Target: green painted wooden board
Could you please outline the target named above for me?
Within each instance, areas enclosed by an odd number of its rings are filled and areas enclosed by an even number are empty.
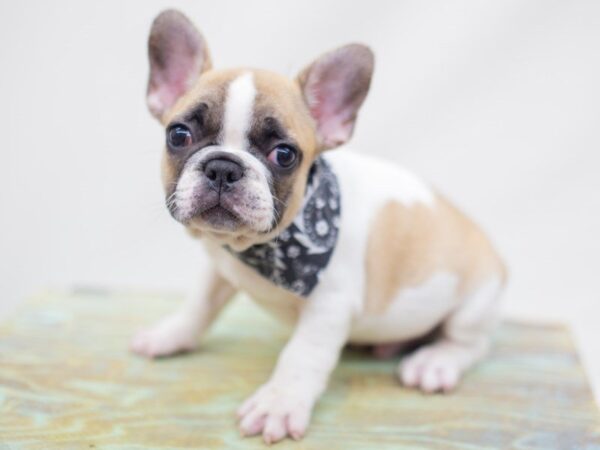
[[[234,412],[240,402],[267,378],[288,332],[243,297],[229,307],[208,336],[202,349],[192,354],[150,362],[127,353],[128,341],[135,328],[148,324],[174,308],[178,300],[173,296],[166,296],[83,291],[69,293],[51,292],[35,297],[0,328],[0,449],[230,449],[265,448],[260,438],[240,438],[235,425]],[[560,326],[536,327],[507,323],[498,331],[492,356],[468,375],[457,393],[429,396],[400,387],[393,376],[397,360],[378,361],[360,352],[346,351],[326,393],[316,409],[308,435],[302,442],[284,441],[277,448],[314,449],[600,449],[600,419],[568,332]]]

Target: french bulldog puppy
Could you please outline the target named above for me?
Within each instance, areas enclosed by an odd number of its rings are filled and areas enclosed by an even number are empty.
[[[168,210],[194,236],[202,239],[214,266],[213,280],[176,312],[133,338],[132,349],[140,355],[158,357],[192,349],[238,288],[248,293],[254,300],[294,328],[292,336],[281,353],[271,377],[237,410],[240,430],[245,435],[261,434],[268,444],[289,436],[299,440],[306,432],[313,410],[346,343],[374,345],[379,354],[389,353],[403,343],[438,330],[437,338],[405,357],[397,368],[398,377],[405,386],[428,392],[449,391],[456,387],[463,373],[486,353],[497,314],[497,300],[506,280],[503,263],[484,234],[456,208],[415,175],[398,166],[338,148],[351,138],[359,109],[368,92],[374,65],[373,53],[365,45],[351,44],[323,54],[292,79],[269,71],[246,68],[213,70],[206,40],[185,16],[173,9],[160,14],[153,23],[149,39],[150,74],[147,95],[148,109],[166,127],[166,144],[161,168]]]

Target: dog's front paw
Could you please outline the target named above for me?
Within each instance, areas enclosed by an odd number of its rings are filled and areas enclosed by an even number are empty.
[[[181,315],[172,315],[159,322],[151,328],[138,332],[131,341],[130,349],[134,352],[140,355],[152,358],[166,356],[191,350],[196,347],[198,338],[198,332],[197,325],[188,318]]]
[[[314,401],[300,392],[294,392],[289,388],[281,388],[272,383],[266,383],[256,393],[244,402],[237,412],[240,431],[244,436],[251,436],[261,433],[265,442],[270,445],[288,436],[296,440],[300,439],[306,432],[309,422]]]

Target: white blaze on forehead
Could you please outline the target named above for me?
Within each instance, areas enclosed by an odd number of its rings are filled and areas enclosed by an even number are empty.
[[[224,121],[223,143],[225,147],[242,150],[246,149],[247,140],[247,136],[253,116],[254,101],[256,93],[256,89],[253,80],[253,74],[250,72],[246,72],[232,81],[229,85],[226,99]]]

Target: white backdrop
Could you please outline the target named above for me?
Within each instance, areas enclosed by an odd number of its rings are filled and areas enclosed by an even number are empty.
[[[146,40],[151,19],[163,8],[176,6],[194,19],[209,41],[216,66],[246,65],[272,69],[292,75],[322,51],[353,40],[368,43],[378,58],[373,86],[358,123],[352,147],[400,162],[432,182],[485,227],[509,263],[512,279],[504,302],[508,314],[537,319],[560,319],[573,323],[590,371],[600,380],[600,340],[596,323],[600,305],[598,281],[600,246],[600,107],[600,2],[594,1],[356,1],[260,1],[128,2],[112,0],[97,2],[38,0],[0,3],[0,134],[2,141],[0,172],[0,312],[10,310],[22,297],[48,286],[94,285],[148,289],[186,289],[200,270],[200,246],[189,239],[165,211],[159,180],[159,156],[164,133],[145,110]]]

